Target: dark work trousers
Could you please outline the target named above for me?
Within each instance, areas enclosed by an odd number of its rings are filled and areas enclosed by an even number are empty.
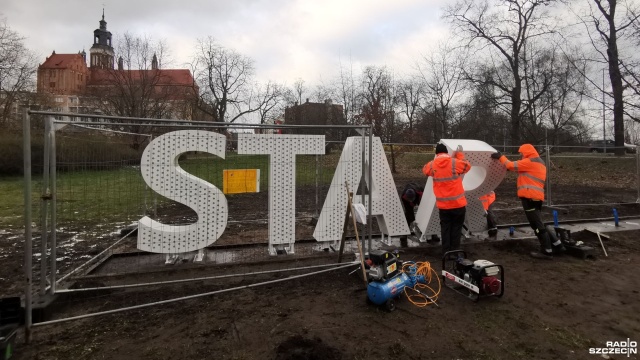
[[[542,201],[529,199],[530,198],[520,198],[525,212],[526,217],[540,242],[540,247],[542,252],[548,253],[552,253],[552,245],[545,226],[542,220],[541,215]]]
[[[460,207],[462,208],[448,209],[439,209],[441,232],[442,249],[443,253],[453,250],[458,250],[460,247],[460,239],[462,235],[462,229],[465,219],[466,207]]]
[[[413,221],[414,223],[415,219],[414,207],[412,203],[405,200],[401,198],[407,223],[410,226]]]
[[[493,232],[497,233],[497,221],[494,212],[492,211],[493,205],[493,203],[486,212],[487,224],[488,229],[490,232],[490,236]]]

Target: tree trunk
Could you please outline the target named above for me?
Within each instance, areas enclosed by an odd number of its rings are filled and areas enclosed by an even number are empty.
[[[510,115],[511,121],[511,129],[510,136],[511,138],[509,144],[513,146],[519,145],[520,141],[520,121],[521,99],[521,79],[518,78],[516,72],[514,72],[515,80],[515,85],[511,92],[511,97],[512,107]]]
[[[619,64],[619,56],[617,46],[617,30],[614,22],[615,10],[615,3],[612,3],[610,10],[609,37],[607,53],[608,57],[609,73],[614,101],[613,111],[614,117],[614,139],[616,148],[615,153],[616,156],[622,156],[625,154],[624,141],[624,120],[623,87],[621,74]]]
[[[392,144],[390,144],[391,155],[392,167],[392,173],[397,173],[396,166],[395,156],[394,145]]]

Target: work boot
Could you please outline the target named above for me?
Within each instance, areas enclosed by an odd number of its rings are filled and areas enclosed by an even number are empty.
[[[557,255],[561,255],[565,253],[566,251],[565,245],[561,244],[557,246],[554,246],[553,249],[553,254]]]
[[[497,235],[498,230],[494,228],[495,229],[491,229],[488,231],[488,235],[491,237],[496,237]]]
[[[530,254],[533,258],[540,259],[552,260],[553,258],[553,253],[535,251],[533,252],[530,253]]]

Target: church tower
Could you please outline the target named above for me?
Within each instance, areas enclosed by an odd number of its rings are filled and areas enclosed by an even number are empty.
[[[104,8],[99,29],[94,30],[94,42],[90,50],[90,68],[94,69],[98,68],[103,69],[114,69],[114,51],[112,45],[112,36],[111,32],[107,31],[107,23],[104,19]]]

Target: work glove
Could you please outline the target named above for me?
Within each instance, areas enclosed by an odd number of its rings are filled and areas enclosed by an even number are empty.
[[[458,145],[453,155],[456,159],[460,159],[460,160],[464,159],[463,149],[462,145]]]
[[[500,159],[502,156],[503,155],[499,152],[494,152],[496,153],[491,154],[491,158],[494,159]]]

